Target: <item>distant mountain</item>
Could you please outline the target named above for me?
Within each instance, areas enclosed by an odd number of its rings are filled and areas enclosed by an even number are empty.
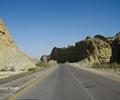
[[[65,48],[64,46],[64,48],[60,48],[54,47],[50,55],[50,59],[55,60],[59,63],[72,62],[80,62],[86,64],[104,63],[110,62],[111,60],[111,64],[113,62],[118,62],[119,64],[120,60],[120,35],[118,34],[114,37],[109,37],[107,38],[101,35],[97,35],[92,38],[89,36],[85,38],[87,39],[77,42],[76,42],[74,46],[69,46]]]
[[[14,68],[15,71],[26,70],[29,68],[34,67],[36,67],[25,54],[20,51],[17,47],[14,40],[12,38],[4,22],[0,19],[0,70],[5,70],[3,69],[7,70],[11,70],[11,69],[13,70]]]

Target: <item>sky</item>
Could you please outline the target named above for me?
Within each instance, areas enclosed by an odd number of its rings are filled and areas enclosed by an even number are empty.
[[[18,47],[26,54],[30,57],[33,58],[38,58],[45,54],[50,54],[51,51],[53,47],[65,47],[70,44],[71,45],[75,44],[74,43],[84,39],[87,36],[93,36],[96,34],[100,34],[106,36],[113,36],[120,31],[120,0],[0,0],[0,16],[4,21],[6,24]]]

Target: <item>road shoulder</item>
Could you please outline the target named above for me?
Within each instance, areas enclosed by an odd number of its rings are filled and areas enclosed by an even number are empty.
[[[83,67],[81,66],[77,63],[67,63],[73,67],[77,68],[91,72],[95,74],[100,75],[107,78],[114,80],[118,82],[120,82],[120,73],[117,73],[113,71],[101,69],[97,69],[88,67]]]

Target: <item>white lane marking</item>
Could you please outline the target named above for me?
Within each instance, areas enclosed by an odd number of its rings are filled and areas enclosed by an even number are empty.
[[[91,100],[96,100],[96,98],[86,89],[78,78],[67,68],[66,68],[70,73],[75,80],[76,80],[86,93],[90,96]]]

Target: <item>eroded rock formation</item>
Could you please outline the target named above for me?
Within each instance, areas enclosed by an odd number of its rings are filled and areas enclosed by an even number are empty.
[[[55,60],[60,63],[71,62],[85,61],[87,63],[91,64],[98,63],[102,63],[109,62],[110,60],[111,55],[112,51],[111,46],[108,42],[107,38],[106,38],[102,36],[98,35],[96,36],[93,38],[92,38],[88,36],[85,40],[75,43],[75,45],[74,46],[70,46],[66,48],[56,48],[58,47],[53,48],[52,53],[51,51],[50,58],[53,60]]]
[[[117,62],[115,63],[120,63],[120,31],[119,34],[118,32],[114,38],[113,37],[112,46],[112,50],[111,63]]]
[[[35,67],[35,65],[31,62],[29,58],[19,50],[15,44],[15,43],[10,34],[6,26],[2,20],[0,18],[0,70],[5,69],[5,70],[9,70],[14,69],[14,71],[27,70],[28,68]]]

